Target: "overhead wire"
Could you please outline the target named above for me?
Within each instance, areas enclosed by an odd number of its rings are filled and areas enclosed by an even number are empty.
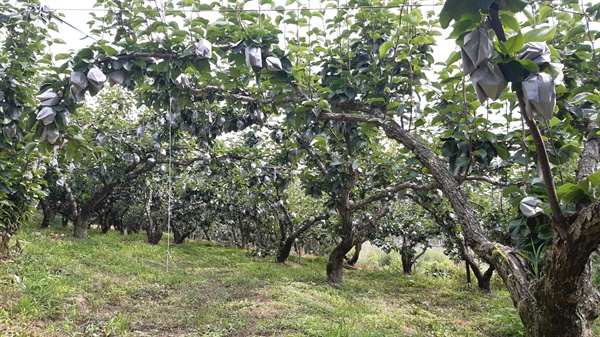
[[[179,13],[184,12],[191,13],[214,12],[260,12],[258,11],[267,12],[281,12],[299,9],[301,10],[316,11],[344,10],[361,9],[396,9],[402,7],[402,5],[370,5],[366,6],[332,6],[321,8],[318,7],[288,8],[281,6],[273,8],[251,9],[236,9],[232,8],[222,9],[189,9],[185,8],[181,9],[164,9],[164,13]],[[54,8],[51,10],[60,11],[76,11],[99,12],[104,10],[101,8]],[[413,7],[423,7],[427,8],[432,7],[439,7],[444,5],[442,4],[413,4]],[[136,12],[145,13],[143,12],[155,13],[159,13],[159,11],[155,9],[136,9]]]

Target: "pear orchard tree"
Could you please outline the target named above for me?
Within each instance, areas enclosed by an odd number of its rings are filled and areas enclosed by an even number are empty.
[[[90,34],[99,40],[78,52],[57,55],[52,63],[42,43],[44,20],[33,27],[34,39],[23,40],[19,24],[30,25],[37,12],[24,8],[2,8],[19,15],[2,19],[3,36],[8,37],[1,69],[10,73],[15,65],[28,71],[12,75],[13,88],[4,92],[3,105],[23,108],[22,117],[15,117],[19,136],[13,151],[47,153],[54,147],[77,143],[77,130],[66,122],[70,113],[75,119],[78,106],[107,82],[134,90],[139,100],[160,118],[169,117],[170,124],[194,134],[202,146],[211,147],[217,135],[267,123],[271,117],[281,116],[287,129],[296,130],[310,146],[318,135],[307,131],[319,125],[334,127],[351,125],[358,139],[366,138],[369,145],[381,134],[396,142],[407,157],[398,167],[397,177],[410,176],[419,183],[412,187],[430,186],[443,191],[473,252],[496,269],[505,284],[530,336],[592,336],[591,327],[599,312],[600,296],[590,280],[590,257],[600,244],[600,202],[597,193],[600,182],[597,112],[600,104],[598,58],[594,45],[599,33],[590,29],[590,23],[599,19],[599,5],[582,5],[568,1],[547,3],[518,0],[448,0],[438,16],[431,6],[401,1],[363,3],[359,1],[314,1],[311,5],[291,0],[284,6],[269,0],[260,1],[259,10],[246,10],[254,1],[204,4],[188,0],[165,1],[161,8],[137,1],[98,0]],[[524,197],[534,197],[534,215],[546,215],[550,230],[541,267],[536,271],[518,248],[494,241],[483,230],[479,213],[474,208],[463,184],[471,179],[501,186],[488,169],[496,160],[510,166],[526,180],[523,186],[507,186],[504,195],[514,198],[516,207]],[[439,81],[431,82],[422,73],[436,62],[430,52],[436,36],[454,21],[451,36],[462,48],[438,69]],[[313,155],[359,171],[348,155],[335,158],[326,145]],[[479,107],[485,103],[489,114],[507,109],[502,129],[483,116]],[[40,59],[48,65],[44,80],[24,63],[31,64]],[[342,259],[347,250],[352,234],[334,255]],[[215,21],[198,14],[204,11],[214,11]],[[567,175],[571,167],[578,167],[574,177]],[[361,149],[361,158],[369,154],[367,149]],[[3,137],[14,135],[9,129]]]

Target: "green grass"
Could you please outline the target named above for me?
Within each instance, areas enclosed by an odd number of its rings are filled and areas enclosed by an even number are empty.
[[[165,271],[166,239],[157,246],[147,245],[143,235],[123,236],[114,231],[105,235],[91,229],[89,241],[81,241],[68,238],[50,239],[48,233],[71,233],[55,226],[35,236],[36,228],[25,228],[17,236],[24,248],[22,253],[0,264],[0,336],[316,336],[523,336],[524,332],[507,293],[501,289],[487,295],[454,279],[437,279],[421,275],[408,277],[385,270],[371,270],[345,271],[345,284],[338,290],[326,285],[325,258],[303,258],[301,263],[276,264],[267,259],[248,258],[245,251],[208,243],[189,242],[182,246],[172,246],[169,273]]]

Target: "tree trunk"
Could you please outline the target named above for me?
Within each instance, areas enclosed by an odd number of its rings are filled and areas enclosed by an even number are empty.
[[[211,241],[211,238],[209,234],[207,229],[203,228],[202,231],[203,232],[205,236],[207,241]]]
[[[103,214],[100,212],[99,211],[99,216],[98,218],[100,225],[102,233],[105,234],[107,233],[111,226],[110,223],[110,218],[109,214]]]
[[[277,262],[280,263],[285,263],[287,259],[288,259],[292,248],[295,241],[296,237],[292,235],[287,238],[284,242],[280,243],[278,250],[277,257]]]
[[[74,238],[83,239],[87,239],[88,237],[88,226],[86,222],[86,219],[80,215],[73,220],[74,230],[73,234]]]
[[[329,215],[320,215],[310,220],[306,220],[297,230],[292,233],[289,237],[285,238],[285,231],[284,227],[280,227],[281,231],[280,236],[281,241],[279,247],[278,246],[277,259],[278,263],[284,263],[288,259],[293,245],[296,239],[300,237],[304,233],[310,229],[314,224],[318,222],[329,218]]]
[[[488,292],[490,292],[490,284],[491,278],[495,269],[493,266],[490,266],[482,276],[481,278],[477,278],[478,282],[478,287],[482,290]]]
[[[354,252],[353,256],[349,259],[347,259],[347,264],[350,266],[354,266],[357,262],[360,256],[360,253],[362,249],[363,240],[359,240],[354,246],[355,251]]]
[[[409,249],[402,249],[401,254],[401,259],[403,270],[404,275],[411,275],[412,273],[414,262],[414,257],[415,255],[411,248],[407,248]]]
[[[48,228],[53,221],[54,221],[56,214],[56,212],[48,205],[44,202],[40,202],[40,205],[42,209],[43,215],[43,219],[40,227],[43,228]]]
[[[68,218],[68,216],[63,214],[62,217],[62,225],[64,228],[68,227],[69,216]]]
[[[163,231],[161,230],[153,229],[148,226],[146,229],[147,234],[148,242],[153,245],[157,245],[160,241],[162,237],[163,233]]]
[[[334,248],[329,257],[328,263],[326,268],[328,281],[330,285],[337,285],[341,284],[342,280],[343,270],[343,265],[345,258],[346,254],[352,249],[353,245],[353,240],[345,236],[340,243]]]
[[[467,282],[470,283],[470,270],[472,270],[478,283],[478,287],[482,290],[488,292],[490,291],[490,284],[491,278],[495,269],[491,264],[483,274],[479,267],[469,252],[467,244],[463,245],[459,239],[458,243],[461,253],[460,257],[465,263],[467,271]]]
[[[192,231],[187,230],[181,231],[177,230],[176,226],[173,226],[172,229],[174,236],[174,244],[180,245],[185,243],[185,239],[188,238]]]
[[[590,264],[580,278],[567,277],[569,285],[565,285],[565,279],[542,282],[538,282],[527,308],[522,308],[519,312],[523,323],[527,328],[530,336],[541,337],[561,336],[570,337],[593,337],[592,325],[598,314],[598,303],[599,299],[595,287],[590,280]],[[566,286],[570,287],[564,294],[559,290]],[[565,296],[565,294],[577,294],[580,296]]]
[[[9,248],[8,246],[11,235],[5,231],[0,231],[0,258],[3,258],[8,256],[9,252]]]

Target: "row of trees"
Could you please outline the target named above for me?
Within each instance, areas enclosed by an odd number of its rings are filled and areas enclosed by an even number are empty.
[[[73,221],[75,237],[86,238],[91,221],[107,230],[112,226],[124,232],[146,230],[150,243],[158,243],[169,221],[178,243],[195,232],[209,239],[228,240],[267,252],[275,249],[278,262],[285,261],[295,243],[317,251],[331,247],[326,273],[331,284],[340,284],[347,253],[368,239],[387,247],[389,236],[400,236],[405,267],[415,262],[417,242],[426,247],[433,235],[443,237],[449,251],[466,260],[483,288],[494,270],[501,276],[531,336],[589,336],[600,307],[600,296],[590,280],[590,257],[600,244],[600,205],[597,199],[599,149],[597,133],[599,71],[595,46],[599,33],[590,29],[590,23],[599,19],[600,7],[564,1],[560,4],[517,0],[447,0],[440,13],[410,2],[321,2],[317,8],[292,0],[284,8],[268,0],[260,2],[261,10],[248,10],[251,2],[198,3],[191,1],[165,1],[162,8],[140,1],[98,0],[103,15],[93,14],[90,34],[99,40],[79,51],[53,56],[46,49],[54,42],[45,38],[60,15],[35,4],[20,8],[2,3],[1,31],[4,41],[1,63],[2,149],[0,253],[6,252],[8,241],[38,200],[47,224],[58,213]],[[484,42],[476,66],[499,69],[495,76],[510,84],[510,91],[495,83],[468,82],[468,57],[454,51],[447,60],[436,60],[432,52],[441,29],[454,23],[450,36],[466,48],[475,29]],[[557,105],[542,117],[533,115],[529,97],[524,96],[521,83],[531,75],[546,71],[551,74]],[[541,62],[524,59],[520,50],[532,41],[549,47]],[[538,198],[541,211],[533,218],[519,212],[518,207],[525,196]],[[491,267],[484,273],[469,253],[471,249]],[[197,13],[217,9],[220,19],[210,21]],[[95,107],[85,106],[85,99],[103,92]],[[102,89],[105,84],[117,85],[129,91]],[[501,102],[486,103],[482,91]]]

